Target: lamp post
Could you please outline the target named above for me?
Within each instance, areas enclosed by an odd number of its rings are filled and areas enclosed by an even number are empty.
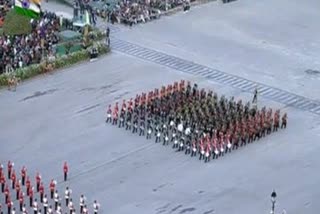
[[[271,194],[271,199],[272,205],[271,212],[269,213],[274,214],[275,208],[276,199],[277,195],[274,189],[273,192]]]

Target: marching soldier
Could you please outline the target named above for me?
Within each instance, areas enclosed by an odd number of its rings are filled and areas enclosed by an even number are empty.
[[[68,206],[69,210],[69,213],[72,214],[72,212],[74,209],[73,203],[71,198],[70,198]]]
[[[11,212],[12,206],[13,206],[13,202],[11,201],[11,197],[9,197],[7,202],[8,214],[12,213]]]
[[[66,187],[65,194],[65,198],[66,206],[70,205],[69,204],[69,200],[71,197],[71,191],[72,193],[71,189],[68,188],[70,187]]]
[[[19,202],[20,212],[23,212],[24,198],[24,194],[21,190],[20,192],[19,197]]]
[[[41,176],[38,171],[36,174],[36,191],[39,192],[39,189],[41,181]]]
[[[24,165],[21,170],[21,176],[22,186],[25,186],[25,182],[27,170],[26,169]]]
[[[2,163],[0,163],[0,176],[1,178],[4,172],[3,171],[4,167]]]
[[[193,141],[192,146],[191,157],[196,156],[197,152],[197,146],[195,141]]]
[[[48,208],[48,202],[47,195],[44,195],[43,200],[43,202],[44,214],[47,214],[47,211],[49,211]]]
[[[209,143],[208,143],[206,147],[205,156],[205,162],[209,162],[210,161],[211,147]]]
[[[9,196],[10,194],[8,185],[5,185],[4,193],[5,195],[5,203],[7,203],[9,198]]]
[[[22,209],[22,213],[24,214],[28,214],[26,206],[26,204],[24,204]]]
[[[285,113],[282,118],[281,130],[282,128],[286,128],[287,124],[287,113]]]
[[[38,207],[39,209],[37,199],[35,199],[33,203],[33,206],[34,214],[38,214]]]
[[[40,203],[43,203],[44,191],[44,186],[42,182],[41,182],[39,187],[40,199]]]
[[[107,118],[106,123],[111,123],[112,113],[111,105],[109,105],[107,112]]]
[[[146,139],[151,139],[151,136],[153,129],[151,125],[152,124],[149,124],[147,132]]]
[[[34,187],[30,187],[29,190],[29,204],[31,208],[33,205],[33,194],[34,192],[33,191]]]
[[[99,211],[100,204],[98,204],[96,200],[95,200],[93,204],[94,214],[98,214],[98,209]]]
[[[48,209],[47,213],[44,214],[53,214],[53,210],[51,204]]]
[[[64,162],[63,170],[64,174],[64,181],[67,181],[67,177],[69,169],[67,163],[68,162]]]
[[[3,172],[0,178],[1,188],[1,192],[4,193],[5,185],[6,181],[4,173]]]
[[[140,135],[144,136],[145,134],[145,125],[144,121],[141,121],[140,124],[140,131],[139,136],[142,136]]]
[[[59,197],[58,190],[56,190],[54,194],[55,209],[56,212],[58,209],[59,202],[60,198]]]
[[[84,205],[83,212],[83,214],[88,214],[88,210],[86,205]]]
[[[11,175],[14,164],[14,163],[9,160],[7,165],[8,169],[8,179],[10,180],[11,179]]]
[[[58,214],[62,214],[62,211],[61,204],[60,202],[57,206],[56,214],[57,213]]]
[[[29,194],[31,186],[31,182],[29,176],[27,176],[26,183],[26,188],[27,196],[29,196]]]
[[[85,204],[85,199],[84,195],[81,195],[80,200],[80,213],[82,214],[83,213],[83,209]]]
[[[12,189],[15,189],[16,179],[16,174],[14,169],[13,168],[11,175]]]
[[[19,200],[19,197],[21,189],[20,184],[20,180],[17,180],[16,183],[16,200]]]
[[[16,210],[15,207],[13,207],[11,213],[12,214],[16,214]]]
[[[258,89],[256,88],[255,87],[254,94],[253,98],[252,103],[256,105],[257,103]]]
[[[55,188],[56,182],[52,179],[49,186],[50,191],[50,195],[51,197],[49,198],[53,199],[54,197]]]

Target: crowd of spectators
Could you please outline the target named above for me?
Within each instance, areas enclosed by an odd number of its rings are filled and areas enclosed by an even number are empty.
[[[9,72],[22,67],[27,66],[33,63],[39,63],[43,56],[48,56],[52,55],[54,50],[53,46],[58,43],[59,39],[57,33],[59,29],[60,24],[59,19],[54,13],[45,12],[40,19],[36,20],[31,20],[32,32],[27,35],[20,35],[12,36],[4,35],[0,36],[0,74],[4,72]]]
[[[102,17],[107,19],[112,23],[122,23],[131,25],[139,23],[143,23],[160,17],[162,13],[171,9],[175,8],[179,6],[190,5],[190,0],[119,0],[113,5],[107,2],[112,0],[107,0],[106,5],[108,6],[101,8],[94,8],[98,15]],[[196,0],[191,0],[192,1]]]

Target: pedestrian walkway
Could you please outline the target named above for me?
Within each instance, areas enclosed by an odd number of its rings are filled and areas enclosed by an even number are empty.
[[[147,48],[128,42],[114,38],[111,41],[111,48],[114,50],[149,61],[183,72],[203,77],[217,82],[226,85],[239,89],[246,92],[252,93],[257,86],[260,96],[276,101],[280,103],[319,115],[320,115],[320,102],[286,91],[277,88],[271,87],[261,83],[256,82],[237,76],[233,75],[202,65],[170,55],[154,50]]]

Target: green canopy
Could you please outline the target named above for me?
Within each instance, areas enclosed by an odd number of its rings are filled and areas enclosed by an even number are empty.
[[[62,40],[64,42],[68,41],[77,40],[81,38],[81,33],[74,31],[68,30],[64,30],[66,31],[61,31],[59,34],[59,36]]]

